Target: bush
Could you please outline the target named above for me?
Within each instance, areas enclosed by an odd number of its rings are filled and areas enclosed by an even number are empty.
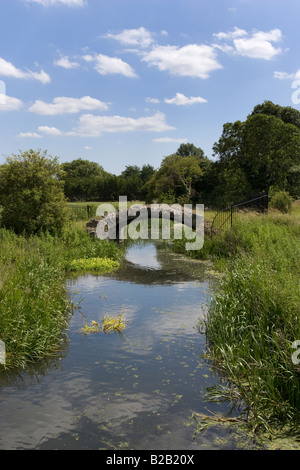
[[[279,191],[274,193],[271,197],[270,206],[271,207],[280,211],[284,213],[286,213],[290,212],[292,205],[293,200],[289,193],[285,191]]]
[[[60,179],[63,173],[58,162],[57,158],[48,157],[46,152],[29,150],[19,155],[15,155],[8,157],[6,163],[0,167],[0,205],[2,206],[1,219],[1,223],[3,227],[14,230],[18,234],[24,233],[27,235],[48,231],[50,233],[57,233],[61,232],[65,224],[67,211],[65,197],[63,191],[63,183]]]

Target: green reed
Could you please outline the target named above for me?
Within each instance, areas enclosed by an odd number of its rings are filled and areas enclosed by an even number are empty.
[[[277,211],[271,211],[267,214],[241,213],[235,221],[232,229],[206,239],[202,250],[186,252],[188,256],[200,259],[211,259],[222,273],[219,287],[212,300],[205,325],[207,341],[207,354],[225,373],[228,378],[228,386],[209,391],[211,396],[239,398],[243,401],[246,415],[254,429],[273,429],[279,425],[289,425],[296,428],[300,421],[300,365],[292,362],[293,342],[300,339],[300,205],[295,203],[290,214],[283,214]],[[173,247],[176,251],[185,252],[184,247],[185,240],[174,241]]]
[[[6,345],[6,364],[1,368],[25,367],[28,362],[42,358],[59,350],[65,340],[65,333],[73,306],[69,299],[65,284],[66,275],[74,259],[103,258],[108,258],[116,260],[121,257],[121,250],[116,244],[93,239],[81,228],[66,231],[62,236],[52,236],[48,234],[42,234],[26,238],[0,228],[0,338]]]
[[[223,365],[231,381],[240,392],[240,397],[245,401],[248,418],[255,429],[261,427],[269,429],[279,424],[299,425],[300,411],[300,366],[292,361],[292,343],[300,338],[300,216],[296,212],[290,215],[284,215],[277,213],[266,215],[249,214],[241,216],[231,231],[223,235],[223,241],[228,247],[229,259],[220,287],[211,304],[206,326],[206,331],[209,349],[213,358]]]

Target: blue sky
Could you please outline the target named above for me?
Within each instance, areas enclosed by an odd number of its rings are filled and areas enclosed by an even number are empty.
[[[174,153],[182,142],[190,142],[203,149],[206,155],[212,159],[212,146],[220,137],[224,123],[245,119],[255,105],[270,100],[283,106],[291,106],[300,109],[297,91],[300,87],[299,31],[300,0],[0,0],[0,164],[10,155],[32,148],[46,150],[62,162],[82,158],[97,162],[111,173],[118,174],[129,164],[141,166],[147,162],[158,168],[164,156]]]

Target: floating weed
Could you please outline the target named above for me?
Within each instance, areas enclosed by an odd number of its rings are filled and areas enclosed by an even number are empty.
[[[98,322],[94,321],[93,320],[89,326],[85,321],[84,327],[79,331],[87,335],[93,333],[98,333],[100,330],[100,326]]]
[[[112,317],[109,315],[103,318],[103,322],[102,331],[106,333],[109,332],[117,332],[121,333],[126,326],[126,323],[129,323],[124,320],[124,314],[120,314],[116,317]]]
[[[83,271],[90,272],[103,273],[110,272],[121,267],[118,261],[105,257],[103,258],[90,258],[76,259],[71,261],[69,268],[70,271]]]
[[[101,331],[105,333],[110,332],[116,332],[121,333],[126,326],[126,322],[123,318],[124,314],[120,314],[116,317],[112,317],[109,315],[103,318],[102,323],[102,327],[99,322],[92,320],[89,325],[84,318],[84,327],[79,331],[87,335],[93,333],[97,333],[101,332]],[[114,364],[114,361],[107,361],[107,363]]]

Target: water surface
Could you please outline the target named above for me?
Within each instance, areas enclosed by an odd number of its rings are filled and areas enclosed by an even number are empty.
[[[68,280],[68,287],[73,300],[81,305],[70,320],[68,340],[59,356],[32,367],[30,373],[2,375],[0,379],[0,449],[149,449],[156,450],[219,449],[252,448],[252,443],[235,429],[216,425],[208,428],[204,433],[196,433],[196,425],[192,413],[230,413],[231,404],[208,403],[205,397],[207,388],[219,383],[221,379],[202,355],[206,347],[204,334],[200,334],[196,325],[205,315],[211,294],[211,285],[203,263],[188,260],[165,249],[160,243],[150,243],[135,244],[128,250],[126,263],[116,272],[105,276],[86,275]],[[89,323],[93,320],[100,323],[105,315],[117,315],[123,312],[127,325],[122,335],[99,333],[85,335],[80,331],[85,321]]]

